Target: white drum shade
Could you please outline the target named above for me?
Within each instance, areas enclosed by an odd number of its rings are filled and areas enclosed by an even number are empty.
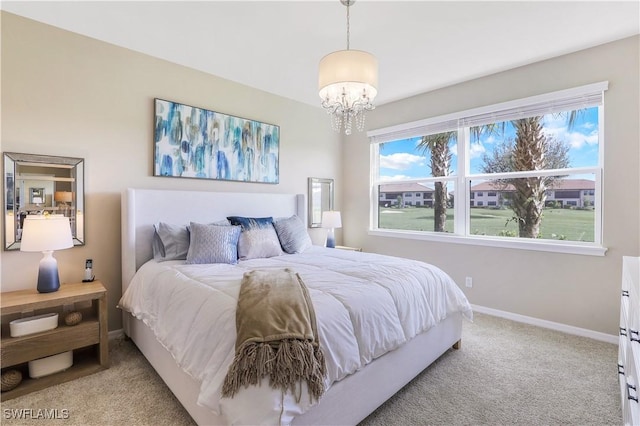
[[[349,92],[353,92],[357,97],[361,97],[364,90],[370,102],[377,96],[378,75],[378,63],[376,58],[368,52],[356,50],[340,50],[327,55],[321,59],[319,66],[319,94],[322,99],[335,99],[335,97],[341,95],[344,88]]]

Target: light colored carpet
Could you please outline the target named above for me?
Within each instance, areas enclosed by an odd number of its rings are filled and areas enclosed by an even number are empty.
[[[450,350],[397,394],[362,422],[360,426],[405,425],[607,425],[622,424],[617,376],[617,346],[535,327],[477,313],[474,323],[464,323],[461,351]],[[12,425],[173,425],[194,425],[193,421],[130,341],[117,340],[110,343],[111,369],[2,403],[2,425]],[[9,418],[11,409],[32,409],[33,414],[42,409],[68,409],[69,418],[55,420],[18,420]]]
[[[485,315],[475,314],[474,324],[464,323],[461,351],[451,350],[429,367],[363,422],[362,426],[399,424],[408,425],[591,425],[621,425],[620,391],[617,375],[617,346]]]

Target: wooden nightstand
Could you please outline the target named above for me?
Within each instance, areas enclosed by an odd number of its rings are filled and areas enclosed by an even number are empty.
[[[335,246],[336,250],[337,249],[362,252],[362,248],[353,247],[345,246]]]
[[[63,284],[58,291],[51,293],[39,293],[34,289],[2,293],[0,305],[1,325],[1,336],[0,359],[3,372],[8,366],[22,371],[23,380],[15,389],[1,394],[1,400],[11,399],[53,385],[69,381],[104,369],[109,367],[106,289],[99,280],[89,283]],[[10,337],[9,322],[18,318],[52,312],[59,312],[59,325],[56,329],[18,337]],[[67,370],[37,379],[30,379],[27,367],[29,361],[68,351],[73,350],[73,365]],[[82,313],[82,322],[73,326],[65,326],[63,309],[70,306]]]

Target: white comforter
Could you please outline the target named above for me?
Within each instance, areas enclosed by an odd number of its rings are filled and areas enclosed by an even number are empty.
[[[326,388],[418,334],[427,330],[454,312],[461,312],[471,320],[471,308],[465,296],[450,277],[438,268],[422,262],[368,253],[352,252],[315,246],[306,253],[243,261],[236,265],[218,264],[188,265],[178,261],[158,263],[152,260],[141,266],[118,305],[147,324],[154,332],[160,343],[169,350],[181,368],[202,383],[198,403],[224,416],[231,423],[258,424],[290,423],[293,417],[307,410],[311,406],[305,390],[299,403],[293,395],[284,395],[265,384],[257,389],[244,390],[232,399],[220,397],[223,380],[234,356],[235,334],[235,314],[241,279],[244,272],[254,269],[290,267],[299,273],[309,290],[317,316],[319,340],[327,362]],[[262,408],[258,407],[254,398],[256,392],[266,393]]]

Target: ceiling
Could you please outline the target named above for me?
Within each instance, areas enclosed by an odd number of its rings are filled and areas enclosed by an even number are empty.
[[[212,74],[259,89],[312,105],[320,105],[317,90],[317,68],[319,60],[328,53],[346,48],[346,8],[337,0],[301,1],[110,1],[73,1],[69,2],[1,1],[0,8],[9,12]],[[378,105],[468,80],[634,35],[640,33],[640,5],[638,0],[616,2],[612,1],[393,1],[359,0],[351,8],[351,49],[367,50],[379,59]]]

